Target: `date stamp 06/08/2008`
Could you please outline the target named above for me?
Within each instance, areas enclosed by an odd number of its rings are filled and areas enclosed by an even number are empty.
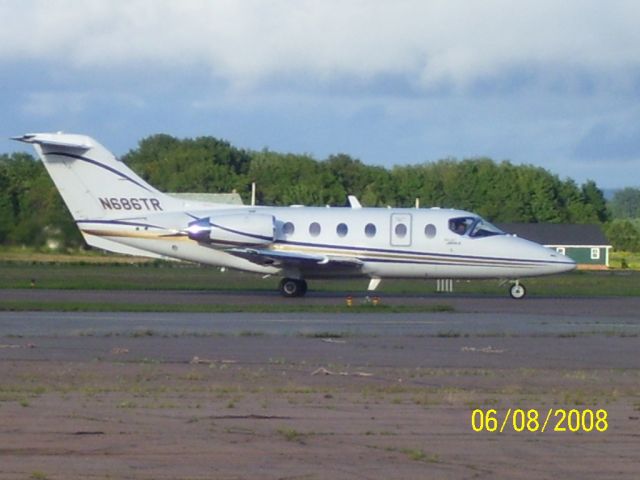
[[[506,431],[540,433],[551,431],[556,432],[606,432],[609,426],[608,413],[605,409],[574,409],[550,408],[545,410],[539,409],[514,409],[510,408],[505,411],[499,411],[495,409],[478,409],[473,410],[470,417],[471,427],[475,432],[491,432],[502,433]]]

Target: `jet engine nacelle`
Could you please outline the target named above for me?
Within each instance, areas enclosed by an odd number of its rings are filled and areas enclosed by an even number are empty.
[[[207,243],[229,245],[264,245],[272,243],[274,239],[275,218],[271,215],[248,213],[244,214],[230,214],[198,219],[190,223],[186,231],[189,238],[202,243]]]

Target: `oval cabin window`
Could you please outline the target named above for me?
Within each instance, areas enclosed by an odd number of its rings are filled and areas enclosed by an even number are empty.
[[[338,236],[340,237],[344,237],[346,236],[348,232],[348,228],[346,224],[342,223],[341,223],[337,225],[336,230]]]
[[[316,237],[321,233],[321,227],[319,223],[315,222],[314,222],[309,225],[309,232],[311,236]]]
[[[365,235],[370,238],[375,236],[377,232],[376,226],[374,224],[370,223],[365,226]]]
[[[295,229],[294,225],[290,222],[287,222],[283,224],[282,228],[282,232],[286,235],[291,235],[294,233]]]
[[[400,238],[402,238],[406,236],[407,232],[407,227],[406,225],[402,223],[398,223],[395,227],[395,235]]]
[[[435,225],[431,224],[427,224],[424,231],[427,238],[434,238],[437,232]]]

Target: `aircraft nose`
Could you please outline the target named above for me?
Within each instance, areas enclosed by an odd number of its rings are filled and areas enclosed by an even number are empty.
[[[568,256],[557,252],[553,252],[550,256],[554,261],[557,273],[561,273],[573,271],[578,266],[575,260]]]

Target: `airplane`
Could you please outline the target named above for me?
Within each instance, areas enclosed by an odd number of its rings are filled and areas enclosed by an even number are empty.
[[[145,181],[90,136],[60,133],[28,133],[12,139],[33,145],[71,213],[87,244],[105,250],[123,254],[187,261],[282,278],[278,288],[284,297],[302,297],[307,291],[307,279],[360,277],[369,278],[368,291],[374,291],[383,279],[401,278],[424,279],[498,279],[510,284],[509,293],[513,299],[523,299],[527,292],[520,278],[555,274],[571,271],[577,266],[573,259],[541,245],[503,232],[476,214],[463,210],[435,208],[363,208],[355,196],[349,196],[350,207],[281,207],[230,205],[184,200],[162,193]]]

